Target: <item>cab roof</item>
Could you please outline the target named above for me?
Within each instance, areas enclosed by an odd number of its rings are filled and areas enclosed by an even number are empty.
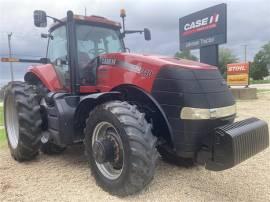
[[[78,15],[74,15],[74,19],[77,20],[84,22],[88,22],[107,26],[111,26],[115,28],[119,29],[121,28],[121,24],[118,22],[113,21],[108,19],[104,17],[94,15],[88,16]],[[62,23],[56,22],[50,26],[50,30],[54,29],[54,28],[59,26]],[[67,21],[67,17],[63,18],[60,20],[65,23]]]

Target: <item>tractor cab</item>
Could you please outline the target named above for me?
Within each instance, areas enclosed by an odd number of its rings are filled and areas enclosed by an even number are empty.
[[[66,89],[70,89],[74,94],[78,94],[80,86],[96,86],[96,80],[97,68],[99,65],[99,56],[103,54],[125,52],[126,50],[123,39],[126,34],[137,33],[144,33],[146,41],[151,39],[150,32],[148,29],[140,30],[125,30],[124,21],[125,11],[121,10],[121,16],[123,19],[123,32],[120,31],[121,27],[120,23],[112,21],[100,16],[88,16],[74,15],[71,11],[67,13],[67,17],[60,20],[50,16],[47,16],[44,11],[38,10],[34,12],[34,24],[38,27],[43,27],[47,26],[47,18],[51,18],[54,20],[54,24],[50,28],[48,34],[42,34],[42,38],[48,38],[48,44],[46,57],[49,63],[53,64],[62,86]]]
[[[95,16],[83,17],[85,16],[74,15],[75,23],[75,37],[76,49],[71,52],[76,57],[74,61],[77,61],[76,67],[78,70],[79,84],[82,86],[88,86],[95,85],[96,77],[96,69],[98,64],[97,57],[102,54],[121,52],[125,51],[124,43],[123,42],[120,31],[120,24],[106,19],[102,17]],[[48,40],[47,57],[54,66],[63,85],[67,87],[70,85],[70,77],[68,61],[68,44],[66,19],[63,19],[61,24],[60,22],[56,23],[49,29]]]

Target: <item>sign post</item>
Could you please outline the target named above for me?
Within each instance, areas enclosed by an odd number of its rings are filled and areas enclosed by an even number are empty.
[[[218,66],[218,45],[212,45],[208,46],[202,47],[200,49],[200,60],[201,62],[216,66]]]
[[[218,64],[218,44],[227,43],[227,6],[223,3],[194,13],[186,16],[179,19],[180,44],[180,50],[193,49],[200,48],[200,61],[209,64],[217,66]]]

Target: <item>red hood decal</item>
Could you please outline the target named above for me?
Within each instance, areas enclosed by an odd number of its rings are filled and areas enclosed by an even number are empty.
[[[175,66],[180,68],[199,69],[217,69],[217,67],[202,63],[194,61],[184,59],[180,59],[166,56],[152,55],[144,54],[124,53],[113,53],[109,54],[105,54],[100,57],[117,59],[118,60],[125,61],[134,64],[138,64],[140,65],[145,64],[162,67],[160,66],[170,65]]]

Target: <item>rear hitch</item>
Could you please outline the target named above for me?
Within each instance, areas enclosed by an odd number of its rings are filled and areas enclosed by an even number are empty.
[[[231,168],[236,165],[255,155],[265,149],[269,146],[269,135],[268,126],[266,122],[255,118],[250,118],[245,120],[241,121],[215,128],[209,140],[210,144],[209,148],[204,147],[198,152],[197,157],[197,163],[205,165],[206,169],[214,171],[219,171]]]

